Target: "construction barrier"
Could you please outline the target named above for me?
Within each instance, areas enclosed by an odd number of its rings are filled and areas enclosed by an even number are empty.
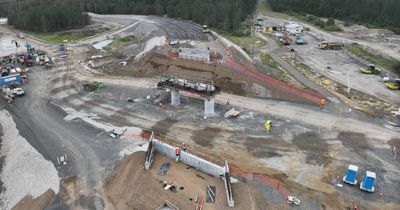
[[[256,79],[258,79],[266,82],[274,86],[279,89],[296,96],[300,96],[311,101],[312,103],[319,104],[322,99],[326,100],[326,97],[322,95],[309,91],[299,88],[293,86],[278,80],[274,79],[259,72],[245,67],[238,64],[231,58],[226,61],[222,63],[232,68],[237,70],[242,73],[246,74]],[[217,41],[221,43],[224,47],[229,57],[232,57],[232,52],[230,44],[226,43],[225,42],[217,33],[213,32],[212,32],[214,36],[218,37],[217,38]]]
[[[230,175],[228,162],[226,160],[225,162],[224,171],[225,169],[224,178],[224,182],[227,198],[227,202],[229,207],[234,207],[234,202],[232,190],[231,184],[231,180]]]
[[[289,191],[285,188],[281,182],[277,180],[266,176],[261,174],[254,173],[247,171],[244,170],[231,165],[230,168],[230,172],[231,174],[236,176],[245,178],[247,180],[258,181],[267,185],[273,188],[279,192],[283,197],[285,200],[289,194]]]
[[[300,96],[307,99],[316,104],[320,104],[320,101],[326,99],[326,97],[320,94],[309,91],[302,89],[272,78],[252,69],[250,69],[241,65],[236,63],[236,62],[231,59],[227,59],[223,64],[238,71],[239,72],[245,74],[254,78],[265,82],[274,86],[280,90],[284,91],[289,94],[291,94],[295,96]]]
[[[153,138],[154,134],[152,133],[149,140],[149,144],[148,148],[146,152],[145,163],[145,169],[148,170],[149,170],[152,163],[154,159],[154,149]]]

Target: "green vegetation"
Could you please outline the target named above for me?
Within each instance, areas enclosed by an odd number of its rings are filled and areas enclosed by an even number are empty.
[[[113,42],[108,45],[108,46],[116,48],[120,48],[127,44],[132,44],[137,42],[137,39],[133,36],[128,36],[126,37],[114,40]]]
[[[157,15],[161,16],[165,14],[169,17],[176,18],[190,19],[200,24],[206,24],[210,26],[215,27],[232,32],[240,28],[241,22],[245,20],[247,16],[251,14],[254,10],[257,2],[257,0],[120,0],[116,1],[104,0],[82,0],[86,6],[86,11],[91,12],[105,14],[120,14]]]
[[[268,12],[272,11],[272,9],[268,2],[266,1],[268,0],[259,0],[256,7],[256,10],[260,12]]]
[[[285,69],[276,62],[269,54],[263,53],[261,54],[260,55],[261,63],[264,65],[268,66],[272,71],[272,75],[269,75],[276,79],[284,82],[290,84],[296,84],[297,86],[301,86],[294,78],[287,73]]]
[[[379,27],[386,28],[400,34],[400,7],[399,0],[355,0],[268,0],[269,3],[274,12],[293,12],[299,14],[310,14],[321,17],[328,17],[340,19],[347,21],[359,23],[372,27]],[[332,27],[329,27],[328,30],[336,29]]]
[[[278,69],[279,65],[269,54],[263,53],[263,55],[262,53],[260,57],[261,59],[261,63],[273,69]]]
[[[327,31],[342,31],[342,30],[336,23],[334,19],[330,18],[326,21],[325,21],[322,19],[313,15],[299,14],[294,14],[296,17],[304,21],[309,22],[318,27]]]
[[[85,12],[91,12],[103,14],[126,14],[149,15],[157,15],[161,16],[166,15],[172,18],[178,18],[189,19],[200,24],[206,24],[226,31],[233,32],[240,30],[241,24],[255,9],[258,0],[114,0],[116,1],[108,0],[21,0],[17,1],[10,1],[0,5],[0,13],[9,17],[9,23],[19,28],[36,32],[49,32],[63,30],[76,27],[80,27],[88,23],[88,17]]]
[[[138,40],[133,36],[127,36],[122,38],[113,40],[110,44],[103,48],[106,49],[104,50],[111,51],[115,49],[119,49],[123,47],[124,45],[133,44],[137,43]]]
[[[75,28],[84,26],[89,23],[89,16],[81,10],[79,2],[72,0],[32,0],[28,1],[20,1],[14,4],[12,3],[1,5],[0,9],[1,13],[8,13],[8,24],[20,29],[44,33]]]
[[[356,43],[352,43],[352,44],[346,46],[347,50],[351,53],[368,61],[369,62],[382,67],[391,71],[396,74],[400,75],[400,62],[393,59],[386,58],[380,55],[377,55],[370,52],[361,46]]]
[[[57,33],[47,34],[49,33],[43,34],[36,34],[35,36],[40,39],[44,40],[48,42],[57,43],[62,43],[65,41],[63,40],[68,40],[68,42],[79,40],[84,38],[88,36],[82,35],[67,35],[62,33],[56,32]]]

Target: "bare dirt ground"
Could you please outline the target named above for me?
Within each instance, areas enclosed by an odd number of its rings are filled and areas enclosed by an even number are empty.
[[[160,135],[170,139],[177,143],[185,142],[195,145],[196,151],[216,161],[228,160],[240,168],[281,179],[292,193],[301,197],[305,209],[345,209],[352,202],[367,202],[377,206],[385,204],[399,206],[396,192],[399,187],[398,160],[394,160],[390,152],[391,146],[398,144],[396,137],[400,133],[396,127],[389,127],[387,122],[369,118],[353,112],[342,115],[302,104],[222,93],[216,99],[216,117],[203,119],[203,104],[202,100],[182,96],[182,106],[178,108],[167,106],[166,110],[146,99],[153,91],[152,86],[159,77],[147,78],[108,76],[78,64],[85,56],[86,47],[71,47],[70,58],[62,60],[57,58],[55,68],[51,70],[37,71],[32,74],[33,81],[24,102],[10,107],[15,115],[24,116],[35,119],[37,123],[31,123],[37,134],[25,131],[30,140],[40,152],[50,159],[56,155],[54,151],[63,151],[62,144],[72,153],[71,167],[58,169],[63,176],[77,174],[77,181],[65,182],[67,195],[78,191],[78,196],[64,196],[58,204],[68,203],[73,208],[101,209],[102,205],[112,205],[102,199],[103,179],[110,172],[118,158],[117,154],[121,148],[118,142],[110,140],[109,133],[95,129],[88,123],[82,123],[81,119],[67,122],[62,120],[67,113],[46,103],[50,100],[77,110],[95,114],[94,122],[105,122],[117,125],[135,126],[146,129],[153,129]],[[141,178],[142,170],[134,170],[130,163],[142,166],[142,162],[127,158],[122,162],[126,167],[116,168],[122,173],[114,173],[114,178],[108,183],[105,189],[116,207],[124,208],[134,204],[135,198],[145,191],[135,191],[135,186],[146,187],[129,179],[132,174]],[[340,189],[328,183],[338,176],[342,176],[346,167],[349,162],[357,164],[365,170],[369,169],[378,172],[377,190],[385,195],[382,201],[376,194],[365,194],[355,187],[345,186]],[[154,189],[154,193],[169,199],[177,199],[176,204],[191,205],[188,201],[188,190],[193,184],[183,182],[185,199],[163,193],[154,171],[143,179]],[[105,88],[91,93],[82,90],[82,80],[91,81],[97,80],[105,82]],[[242,112],[238,119],[224,119],[223,114],[233,106]],[[254,193],[255,201],[260,197],[268,201],[268,195],[275,190],[271,189]],[[266,119],[273,119],[273,127],[270,133],[265,133],[263,126]],[[271,209],[277,203],[279,209],[286,205],[284,199],[271,196],[275,203],[271,204]],[[133,184],[131,188],[125,188],[124,184],[118,180],[119,176]],[[244,199],[243,204],[254,205],[254,209],[264,209],[257,202],[249,203]],[[176,176],[182,176],[182,181],[186,180],[185,175],[179,174],[188,170],[182,165]],[[57,132],[47,131],[44,125],[53,125]],[[126,195],[126,202],[121,203],[117,197]],[[203,192],[203,187],[192,187],[195,192]],[[128,96],[136,99],[134,104],[126,101]],[[154,198],[143,195],[141,202]],[[28,127],[21,119],[16,125]],[[56,46],[46,46],[51,51],[56,52]],[[205,178],[209,182],[217,184],[217,180]],[[121,188],[127,191],[122,195],[118,192]],[[226,100],[230,98],[230,105],[226,106]],[[249,192],[250,187],[246,186],[243,190]],[[42,91],[52,97],[43,96]],[[167,97],[164,103],[169,104]],[[175,173],[172,167],[171,174]]]
[[[56,195],[55,195],[54,191],[53,191],[49,189],[48,191],[36,198],[33,198],[30,196],[29,195],[24,198],[19,202],[11,209],[16,210],[27,210],[25,209],[34,210],[40,210],[44,209],[49,206],[54,199]]]
[[[301,62],[305,64],[317,72],[330,78],[346,86],[350,85],[350,87],[362,92],[375,96],[383,100],[385,100],[398,106],[400,106],[400,92],[398,91],[389,90],[385,85],[381,77],[374,75],[362,74],[359,69],[366,66],[366,64],[362,63],[348,55],[345,50],[321,50],[317,48],[320,41],[309,35],[305,34],[302,38],[309,44],[305,45],[293,45],[290,47],[296,50],[295,55],[299,58]],[[290,53],[284,53],[286,57],[291,56]]]
[[[335,32],[336,35],[352,39],[358,41],[365,41],[369,43],[368,45],[364,45],[376,53],[382,55],[386,56],[393,57],[399,61],[399,56],[395,56],[391,53],[389,54],[386,49],[390,49],[390,51],[394,53],[397,51],[397,54],[400,53],[400,36],[395,34],[391,31],[384,29],[371,29],[361,25],[355,25],[347,26],[341,25],[343,32]]]
[[[343,38],[345,32],[332,34],[320,30],[306,23],[302,23],[305,27],[309,27],[310,31],[305,33],[302,37],[307,44],[305,45],[299,45],[291,44],[290,49],[295,49],[296,53],[290,53],[288,48],[283,48],[279,50],[281,55],[284,57],[295,57],[301,62],[308,66],[313,70],[347,87],[350,82],[350,87],[359,91],[389,102],[397,106],[400,106],[400,95],[399,91],[389,90],[385,85],[381,77],[379,76],[362,74],[359,69],[368,65],[364,60],[364,62],[351,56],[344,50],[320,50],[318,46],[322,41],[351,43],[356,42],[371,49],[379,54],[393,57],[393,51],[392,47],[388,47],[389,43],[378,42],[374,42],[370,45],[370,39],[377,39],[374,35],[361,37],[361,36],[356,39],[351,39]],[[266,25],[275,25],[284,24],[287,20],[265,17]],[[373,34],[373,30],[366,30],[369,32],[365,34]],[[399,59],[399,57],[394,56],[394,58]],[[295,37],[290,37],[294,40],[295,40]],[[392,41],[396,43],[398,41]]]
[[[216,187],[216,196],[215,203],[205,203],[203,209],[207,210],[220,209],[229,209],[226,204],[226,196],[223,181],[217,178],[211,177],[181,163],[175,163],[174,160],[156,154],[153,164],[150,171],[145,171],[143,166],[145,154],[144,152],[138,152],[122,160],[109,178],[105,186],[105,194],[108,200],[106,204],[106,208],[123,210],[132,209],[154,209],[160,206],[165,200],[169,201],[180,209],[194,209],[196,204],[195,199],[197,195],[205,195],[205,189],[207,185]],[[234,183],[233,188],[235,199],[235,209],[262,209],[268,206],[266,202],[262,200],[256,200],[257,193],[253,186],[251,190],[249,185],[241,183]],[[163,181],[171,181],[178,189],[176,193],[163,189],[161,185]],[[165,176],[158,175],[159,169],[162,164],[167,162],[171,163],[171,167]]]

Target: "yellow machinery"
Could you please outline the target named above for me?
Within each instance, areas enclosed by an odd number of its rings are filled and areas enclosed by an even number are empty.
[[[377,75],[381,73],[381,69],[376,67],[374,64],[371,64],[367,67],[360,68],[360,71],[365,74],[377,74]]]
[[[341,43],[329,42],[324,42],[320,44],[319,43],[319,48],[325,50],[329,49],[332,50],[341,50],[344,46],[345,45]]]
[[[203,33],[210,33],[210,30],[209,30],[207,25],[203,25],[202,28],[203,26]]]
[[[389,81],[385,83],[388,88],[392,90],[400,90],[400,79],[395,79],[391,81]]]
[[[270,120],[266,120],[265,125],[265,132],[268,133],[270,132],[271,125],[271,121]]]

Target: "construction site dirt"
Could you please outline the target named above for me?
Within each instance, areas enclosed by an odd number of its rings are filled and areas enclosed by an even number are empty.
[[[143,130],[153,131],[156,138],[175,146],[186,143],[190,152],[220,166],[226,161],[231,165],[231,176],[240,182],[232,184],[235,209],[350,209],[355,202],[361,209],[398,209],[400,202],[397,195],[400,188],[399,161],[392,152],[394,146],[400,147],[399,126],[388,118],[373,118],[354,110],[338,99],[328,101],[328,105],[320,107],[318,101],[309,99],[320,94],[307,90],[301,92],[310,97],[299,94],[302,89],[270,80],[256,69],[251,61],[232,45],[229,52],[218,40],[214,43],[224,57],[221,62],[207,63],[180,59],[164,53],[173,47],[159,39],[137,44],[124,56],[114,56],[92,48],[91,44],[113,36],[120,37],[134,33],[140,41],[167,35],[175,39],[192,39],[201,43],[211,38],[202,33],[200,25],[184,21],[153,17],[122,15],[92,15],[93,19],[113,22],[120,27],[107,33],[71,44],[68,58],[62,58],[58,55],[57,46],[28,38],[30,42],[47,51],[56,60],[53,69],[45,69],[35,66],[30,69],[30,81],[26,86],[26,96],[19,98],[18,103],[0,105],[10,112],[21,135],[46,159],[55,165],[61,179],[60,190],[55,196],[49,192],[40,197],[23,199],[16,207],[23,209],[29,204],[40,209],[46,205],[51,209],[154,209],[160,206],[167,200],[181,209],[194,209],[196,194],[204,193],[208,184],[216,187],[216,203],[206,203],[203,209],[228,209],[223,181],[156,153],[154,162],[150,171],[144,171]],[[157,83],[174,75],[182,75],[202,81],[208,80],[223,90],[214,97],[214,116],[204,115],[206,99],[190,92],[180,91],[180,106],[171,105],[171,89],[157,88]],[[359,181],[367,169],[377,173],[374,193],[366,193],[351,185],[338,186],[349,164],[359,165]],[[177,193],[162,189],[163,181],[171,181],[177,185]],[[288,195],[295,196],[301,200],[301,206],[289,206],[286,201]],[[58,165],[56,157],[64,153],[68,154],[69,160],[67,165]],[[168,162],[172,165],[165,176],[157,175],[161,165]],[[238,116],[229,119],[223,115],[233,108],[239,112]],[[139,59],[135,58],[147,45],[155,43],[155,47],[144,53]],[[113,137],[115,131],[121,129],[129,130],[125,135]],[[273,124],[267,132],[265,124],[268,119]],[[90,58],[104,53],[105,58]],[[92,85],[93,89],[85,89],[84,85]],[[10,34],[10,29],[0,28]]]
[[[143,163],[145,155],[144,151],[134,154],[126,159],[122,160],[108,180],[105,186],[105,193],[109,200],[110,209],[155,209],[163,204],[166,200],[183,209],[193,209],[196,205],[195,201],[197,196],[204,194],[206,190],[206,186],[215,186],[216,190],[215,203],[205,203],[203,209],[207,210],[216,209],[229,209],[226,204],[226,196],[223,181],[200,172],[189,166],[179,163],[175,163],[174,160],[156,154],[155,158],[150,171],[145,171]],[[258,190],[256,186],[247,185],[242,183],[234,183],[235,209],[245,209],[250,206],[253,209],[264,209],[269,207],[267,201],[260,198],[261,194]],[[170,168],[167,172],[165,176],[158,175],[160,166],[166,162],[171,164]],[[173,185],[177,187],[177,192],[172,192],[161,187],[165,181],[171,181]]]

